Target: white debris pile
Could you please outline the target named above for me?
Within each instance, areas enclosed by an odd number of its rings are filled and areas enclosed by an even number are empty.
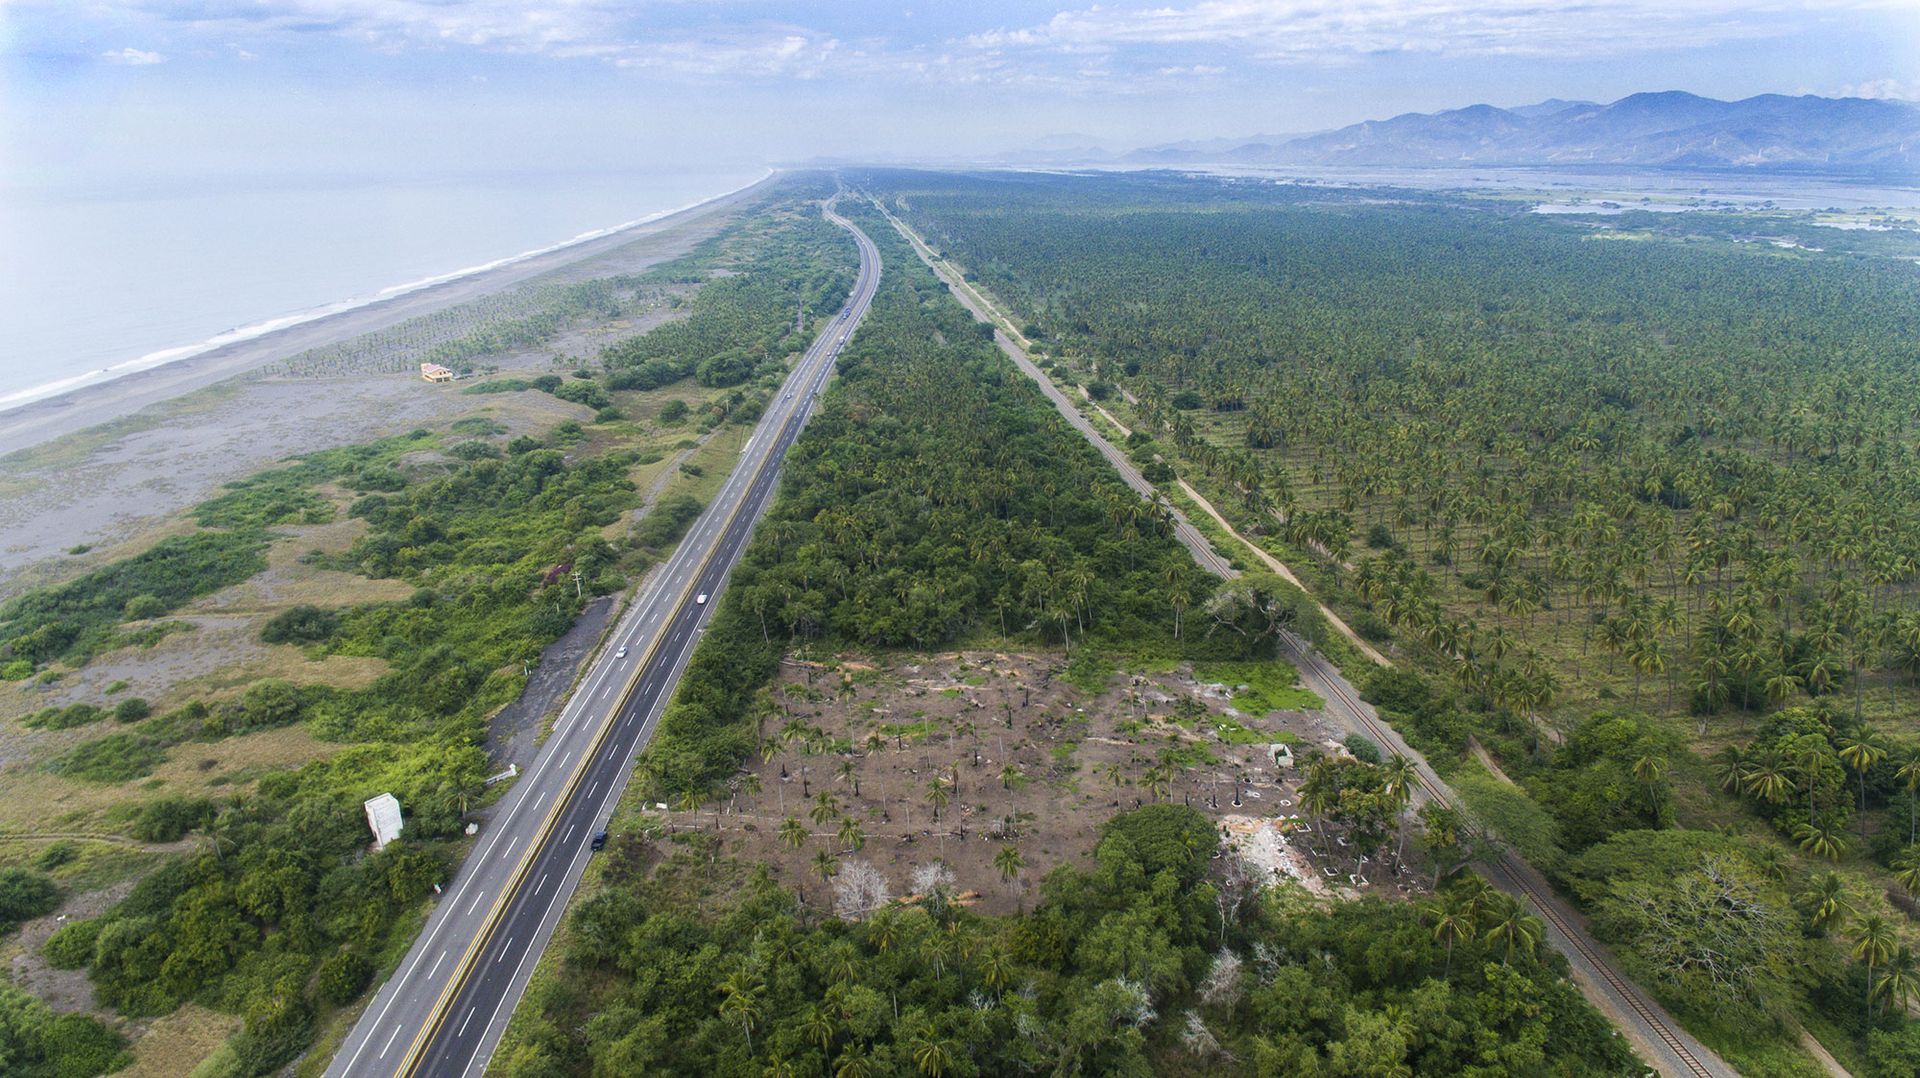
[[[1228,815],[1220,818],[1220,824],[1227,846],[1249,864],[1265,872],[1269,883],[1277,883],[1283,878],[1293,880],[1315,895],[1330,895],[1333,891],[1308,862],[1304,854],[1292,846],[1282,828],[1290,826],[1305,827],[1304,822],[1285,819],[1264,819],[1241,815]]]

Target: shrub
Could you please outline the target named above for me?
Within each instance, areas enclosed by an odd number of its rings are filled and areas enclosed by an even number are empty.
[[[557,385],[550,391],[557,398],[582,405],[597,410],[609,407],[612,402],[605,389],[595,382],[572,381]]]
[[[52,879],[42,873],[29,869],[14,867],[0,870],[0,933],[11,932],[20,922],[48,914],[58,906],[59,892]]]
[[[1343,744],[1356,759],[1369,764],[1379,764],[1382,760],[1382,754],[1377,744],[1363,735],[1355,732],[1344,739]]]
[[[660,547],[676,541],[685,531],[689,524],[698,517],[702,507],[698,500],[687,494],[678,494],[659,501],[634,529],[634,540],[643,546]]]
[[[501,454],[497,447],[483,440],[476,439],[459,443],[448,450],[449,455],[457,459],[468,461],[499,458]]]
[[[677,424],[685,420],[689,412],[689,408],[685,401],[676,399],[668,402],[662,407],[658,415],[659,423],[670,425]]]
[[[96,941],[106,922],[106,918],[94,918],[89,920],[72,921],[53,932],[42,946],[41,953],[56,969],[78,969],[87,966],[94,957]]]
[[[90,1078],[122,1069],[132,1062],[123,1036],[91,1018],[81,1015],[55,1015],[45,1004],[11,985],[0,984],[0,1070],[13,1078]]]
[[[168,797],[151,802],[140,808],[130,829],[132,836],[146,842],[176,842],[190,831],[206,825],[214,818],[214,805],[209,800],[182,797]]]
[[[164,748],[153,738],[130,732],[114,733],[77,746],[49,763],[49,771],[79,780],[103,784],[129,781],[146,775],[165,758]]]
[[[271,644],[292,643],[317,643],[331,637],[338,628],[339,618],[337,612],[308,604],[300,604],[280,613],[268,621],[261,630],[261,641]]]
[[[149,717],[152,712],[151,706],[144,698],[132,697],[119,702],[114,709],[113,716],[118,723],[126,724],[141,721]]]
[[[1372,611],[1363,611],[1352,619],[1351,624],[1357,634],[1369,642],[1378,644],[1390,642],[1392,638],[1391,628],[1385,620]]]
[[[62,730],[75,728],[95,722],[105,717],[107,712],[93,704],[77,703],[62,708],[54,707],[44,708],[22,719],[23,725],[36,729]]]
[[[167,612],[167,606],[162,600],[152,594],[141,594],[133,597],[125,604],[124,613],[127,620],[144,620],[160,616]]]
[[[320,963],[317,980],[317,992],[323,1001],[338,1006],[350,1003],[363,991],[371,979],[374,971],[368,959],[354,951],[341,951]]]
[[[78,845],[70,840],[60,840],[47,845],[34,859],[33,866],[43,871],[50,871],[73,861],[78,855]]]

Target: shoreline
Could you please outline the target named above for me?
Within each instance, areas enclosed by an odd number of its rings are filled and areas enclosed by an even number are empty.
[[[77,386],[0,411],[0,457],[11,456],[63,436],[104,424],[309,349],[368,333],[517,284],[545,273],[610,251],[645,235],[676,227],[743,202],[779,180],[781,170],[772,170],[758,181],[703,201],[466,270],[383,289],[372,298],[341,310],[316,309],[321,312],[250,336],[200,349],[107,379]]]

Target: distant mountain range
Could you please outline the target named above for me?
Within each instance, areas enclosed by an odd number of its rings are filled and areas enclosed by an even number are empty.
[[[1313,134],[1166,144],[1114,155],[1088,150],[1083,162],[1174,165],[1197,164],[1411,167],[1566,166],[1646,166],[1688,168],[1829,171],[1920,176],[1920,107],[1894,101],[1768,94],[1730,102],[1672,91],[1634,94],[1609,104],[1555,99],[1513,109],[1479,105],[1429,114],[1413,113]]]

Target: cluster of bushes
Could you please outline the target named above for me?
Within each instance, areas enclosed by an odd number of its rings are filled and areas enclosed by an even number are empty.
[[[46,707],[30,714],[22,720],[22,724],[30,728],[52,730],[64,730],[91,724],[111,715],[117,722],[128,724],[147,719],[151,714],[151,707],[144,698],[131,697],[120,701],[110,709],[82,702],[59,707]]]
[[[143,553],[113,563],[61,585],[29,591],[0,606],[0,662],[26,662],[30,671],[55,660],[79,664],[100,652],[127,642],[115,630],[122,622],[160,617],[199,597],[244,580],[265,568],[266,537],[256,529],[245,528],[233,531],[210,531],[166,538]]]
[[[698,499],[689,494],[681,493],[661,498],[636,525],[633,532],[633,540],[641,546],[662,548],[677,541],[699,515],[703,508]]]
[[[121,1070],[132,1062],[124,1037],[88,1016],[74,1014],[57,1015],[34,997],[0,981],[0,1072],[12,1078],[88,1078]]]
[[[609,347],[601,353],[608,388],[616,390],[652,390],[691,376],[707,387],[727,387],[743,384],[807,345],[806,330],[797,323],[796,312],[823,314],[836,310],[849,292],[853,278],[854,248],[844,233],[805,207],[739,239],[741,252],[729,267],[733,275],[706,281],[695,294],[690,315]],[[697,253],[683,261],[690,265],[714,261],[712,253]]]
[[[558,1073],[737,1074],[747,1073],[874,1074],[1634,1074],[1639,1070],[1608,1026],[1561,976],[1553,954],[1472,932],[1448,944],[1416,907],[1398,902],[1311,903],[1294,892],[1264,892],[1215,871],[1213,824],[1191,809],[1161,804],[1116,817],[1104,827],[1089,869],[1061,867],[1046,879],[1039,908],[1018,917],[982,918],[952,901],[957,884],[934,862],[918,900],[853,923],[810,915],[792,895],[741,865],[713,865],[705,849],[683,849],[645,879],[622,869],[573,912],[561,976],[538,983],[496,1064],[512,1078]]]
[[[466,388],[463,392],[471,394],[486,394],[535,390],[547,393],[562,400],[584,405],[597,411],[611,406],[612,402],[605,388],[595,382],[565,379],[557,375],[542,375],[530,379],[514,378],[498,378],[480,382]]]
[[[423,895],[450,871],[449,850],[440,840],[457,834],[461,804],[480,789],[487,767],[479,749],[424,745],[409,750],[387,745],[358,747],[323,763],[263,777],[256,795],[217,810],[205,802],[180,799],[157,802],[142,809],[136,826],[157,841],[195,827],[211,832],[205,851],[167,864],[138,882],[129,896],[102,917],[68,924],[48,939],[44,954],[58,967],[87,969],[102,1001],[133,1017],[163,1014],[189,1000],[246,1017],[245,1027],[217,1060],[217,1073],[260,1074],[282,1065],[305,1048],[324,1009],[349,1001],[367,983],[370,960]],[[406,837],[369,856],[361,803],[368,795],[393,791],[410,810]]]
[[[22,922],[47,914],[58,906],[59,891],[52,879],[40,872],[25,868],[12,867],[0,869],[0,936],[10,932]]]

